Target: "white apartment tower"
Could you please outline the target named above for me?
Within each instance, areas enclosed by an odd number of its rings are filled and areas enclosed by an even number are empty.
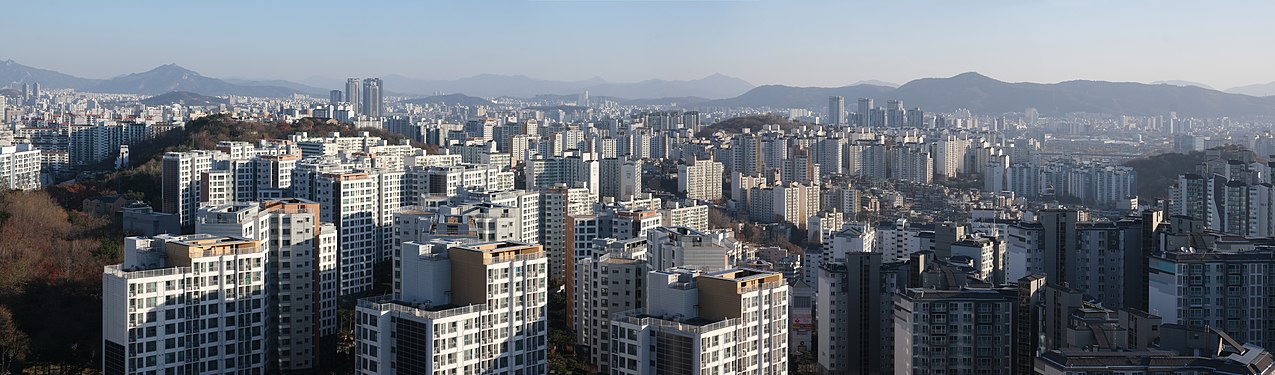
[[[714,201],[723,198],[723,178],[724,168],[722,163],[717,161],[696,159],[690,165],[678,165],[678,191],[685,193],[687,199]]]
[[[0,189],[25,190],[35,190],[41,187],[40,177],[41,171],[41,151],[30,144],[20,144],[16,145],[0,147]],[[0,121],[3,121],[3,104],[0,102]]]
[[[576,259],[574,283],[574,307],[572,317],[576,334],[577,347],[590,364],[598,366],[598,373],[610,373],[611,344],[611,316],[618,313],[644,308],[646,299],[646,275],[651,270],[646,261],[646,241],[643,237],[624,240],[596,239],[594,247],[595,251],[592,256]]]
[[[433,246],[411,243],[404,244],[402,293],[359,300],[355,315],[357,352],[355,366],[357,374],[547,374],[547,322],[545,312],[547,301],[547,261],[540,246],[506,242],[489,242],[463,246]]]
[[[216,151],[209,151],[198,150],[186,152],[169,152],[164,155],[162,161],[162,212],[175,214],[184,231],[193,230],[193,219],[203,195],[200,179],[202,174],[210,170]]]
[[[747,269],[732,269],[708,274],[684,270],[667,272],[653,271],[648,276],[647,308],[613,315],[611,332],[613,353],[610,366],[611,374],[788,374],[788,288],[780,273]]]
[[[266,315],[269,305],[266,294],[267,255],[256,240],[198,234],[185,236],[131,237],[125,239],[125,260],[123,264],[104,267],[103,276],[103,374],[181,373],[188,374],[263,374],[267,372]]]
[[[597,200],[597,196],[586,188],[570,188],[563,186],[556,186],[546,190],[540,194],[540,202],[539,206],[541,230],[540,237],[548,260],[550,279],[554,281],[563,281],[567,275],[567,262],[573,262],[575,233],[575,216],[589,215],[593,213],[593,205]]]
[[[371,289],[373,265],[377,257],[379,241],[377,239],[376,181],[366,173],[326,173],[319,176],[316,182],[317,200],[320,204],[322,220],[336,225],[339,234],[338,241],[340,251],[338,255],[339,287],[341,296],[357,294]]]
[[[214,235],[240,237],[257,240],[267,255],[267,294],[270,308],[267,312],[267,369],[282,371],[304,371],[313,369],[334,352],[337,329],[337,232],[334,224],[321,222],[319,203],[294,199],[257,203],[250,202],[201,208],[196,219],[196,232]]]

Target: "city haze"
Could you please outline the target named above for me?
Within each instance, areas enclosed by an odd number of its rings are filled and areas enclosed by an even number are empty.
[[[336,87],[345,76],[403,76],[422,79],[453,79],[484,74],[522,75],[545,80],[580,81],[599,77],[611,82],[635,82],[650,79],[693,80],[719,73],[758,85],[843,86],[867,79],[901,83],[920,77],[946,77],[973,70],[1009,82],[1056,82],[1077,79],[1146,82],[1190,80],[1221,90],[1275,80],[1275,73],[1266,68],[1275,57],[1269,38],[1275,26],[1264,18],[1275,11],[1275,3],[1252,1],[1218,4],[1181,1],[1002,1],[968,2],[919,1],[879,3],[806,1],[522,1],[425,3],[397,2],[347,3],[343,2],[265,3],[232,1],[216,3],[141,2],[137,4],[33,2],[11,3],[0,17],[0,32],[26,37],[7,39],[3,59],[89,78],[111,78],[172,62],[212,77],[251,79],[285,79],[322,87]]]

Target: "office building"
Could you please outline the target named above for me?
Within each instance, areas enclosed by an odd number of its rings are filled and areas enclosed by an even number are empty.
[[[460,246],[408,243],[403,246],[402,293],[360,299],[355,314],[355,372],[359,374],[477,374],[482,373],[547,374],[547,264],[541,246],[507,242],[487,242]]]
[[[829,96],[829,102],[827,111],[828,119],[827,124],[834,126],[842,126],[846,125],[845,114],[846,114],[844,97],[840,96]]]
[[[357,114],[361,114],[363,109],[362,106],[362,100],[363,96],[360,92],[361,83],[358,78],[348,78],[345,87],[344,98],[353,108],[353,112]]]
[[[372,118],[379,118],[385,114],[385,106],[383,98],[383,87],[381,78],[367,78],[362,81],[361,104],[359,107],[362,115]]]
[[[329,104],[333,105],[337,105],[341,103],[346,101],[344,94],[341,90],[331,90],[329,93]]]
[[[901,99],[887,101],[886,112],[886,126],[888,127],[901,128],[906,126],[904,105]]]
[[[875,107],[872,99],[868,98],[861,98],[857,100],[858,110],[856,114],[857,118],[856,125],[859,127],[871,127],[871,112]]]

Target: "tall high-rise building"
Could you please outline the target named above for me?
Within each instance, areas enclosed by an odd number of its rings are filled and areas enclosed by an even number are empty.
[[[589,92],[585,89],[578,97],[576,105],[583,107],[587,107],[591,105],[590,100]]]
[[[267,365],[266,313],[273,308],[267,298],[267,254],[256,240],[198,234],[188,236],[144,238],[134,237],[125,238],[125,263],[104,267],[102,296],[103,374],[218,373],[265,374]]]
[[[844,96],[829,96],[828,113],[828,124],[835,126],[842,126],[846,124],[845,113],[846,113]]]
[[[329,104],[335,105],[346,101],[345,100],[344,93],[340,90],[331,90],[329,93]]]
[[[900,128],[906,126],[905,117],[906,113],[903,102],[901,99],[887,101],[886,112],[886,126],[891,127]]]
[[[211,170],[214,156],[217,152],[211,151],[196,150],[187,152],[169,152],[164,155],[162,161],[162,212],[175,214],[184,232],[190,233],[194,228],[194,217],[204,192],[201,191],[201,175]]]
[[[816,289],[816,325],[819,329],[817,348],[820,373],[853,374],[880,374],[884,366],[882,362],[885,352],[894,349],[884,347],[883,332],[883,291],[881,283],[882,253],[861,251],[847,251],[835,260],[821,263],[818,270],[818,285]]]
[[[682,113],[682,120],[683,128],[690,130],[693,135],[697,133],[702,129],[700,112],[696,111],[687,111]]]
[[[620,239],[594,239],[594,255],[576,260],[574,286],[576,299],[573,317],[577,346],[588,362],[598,367],[598,373],[610,374],[611,352],[618,349],[612,347],[611,317],[616,314],[646,307],[646,279],[650,268],[646,261],[647,244],[645,238]]]
[[[698,160],[693,160],[690,165],[678,165],[678,179],[679,191],[685,193],[688,199],[715,201],[723,197],[723,166],[721,162],[710,160]]]
[[[926,120],[924,112],[919,108],[914,108],[906,111],[906,126],[910,128],[914,128],[918,129],[925,128],[925,120]]]
[[[598,162],[599,178],[599,197],[611,197],[617,201],[626,201],[631,200],[642,192],[642,161],[621,158],[614,158],[602,159]]]
[[[338,241],[340,251],[338,257],[340,296],[355,295],[372,289],[372,272],[379,248],[379,242],[377,236],[377,183],[368,173],[325,173],[316,178],[316,201],[320,201],[322,220],[336,225],[339,234]]]
[[[31,144],[18,144],[13,146],[0,146],[0,189],[29,190],[39,189],[41,185],[41,179],[42,151]],[[2,106],[0,112],[3,112]]]
[[[1201,328],[1208,327],[1223,330],[1241,342],[1252,343],[1265,347],[1275,346],[1275,335],[1269,334],[1275,327],[1275,318],[1269,312],[1275,305],[1275,290],[1263,286],[1275,273],[1275,250],[1258,244],[1267,240],[1233,240],[1231,249],[1222,249],[1220,243],[1203,248],[1193,248],[1166,243],[1160,247],[1163,252],[1152,255],[1149,260],[1149,278],[1147,287],[1150,313],[1163,317],[1163,322]],[[1221,240],[1222,235],[1184,231],[1178,236],[1191,243],[1203,244]],[[1170,231],[1179,231],[1170,224]]]
[[[1043,270],[1046,276],[1047,283],[1053,285],[1068,285],[1077,283],[1077,258],[1079,254],[1077,250],[1077,225],[1079,221],[1079,212],[1075,210],[1063,209],[1050,209],[1040,211],[1038,215],[1039,221],[1043,229],[1041,237],[1042,245]]]
[[[586,188],[569,188],[565,186],[556,186],[541,192],[539,208],[540,216],[540,237],[549,263],[549,278],[554,282],[563,282],[568,275],[569,269],[567,262],[574,262],[574,216],[593,214],[593,204],[597,202],[597,196]]]
[[[972,285],[964,287],[920,288],[908,288],[894,298],[894,369],[896,373],[974,373],[978,371],[1001,374],[1012,373],[1014,309],[1018,301],[1017,288],[992,288],[987,285],[977,286]],[[951,275],[957,279],[961,275]]]
[[[257,203],[248,202],[200,208],[196,221],[196,233],[255,239],[266,254],[268,270],[265,276],[268,307],[266,317],[267,369],[271,371],[306,371],[318,368],[334,354],[336,349],[338,280],[337,263],[337,230],[333,224],[321,222],[319,203],[294,199]]]
[[[701,374],[706,372],[724,374],[788,374],[788,288],[780,273],[747,269],[732,269],[708,274],[685,270],[651,272],[648,278],[647,309],[617,314],[611,324],[612,340],[611,374]]]
[[[356,308],[356,372],[360,374],[451,374],[508,373],[547,374],[547,261],[540,246],[508,242],[489,242],[456,246],[409,243],[404,245],[402,293],[361,299]]]
[[[29,96],[28,97],[28,102],[27,104],[32,106],[37,105],[39,100],[41,88],[39,82],[34,82],[29,86],[31,87]]]
[[[868,127],[871,123],[871,114],[874,108],[873,99],[867,98],[860,98],[858,101],[858,112],[856,113],[857,119],[856,125],[860,127]]]
[[[348,101],[353,108],[353,112],[357,114],[362,114],[361,102],[363,97],[360,93],[361,81],[357,78],[348,78],[345,87],[344,97],[346,101]]]
[[[361,114],[370,117],[375,118],[383,116],[385,112],[385,105],[383,99],[383,84],[381,78],[368,78],[363,80],[362,85],[362,102],[360,106]]]
[[[748,177],[752,177],[757,176],[763,172],[764,168],[762,150],[762,138],[755,134],[739,134],[731,138],[731,169],[733,173],[738,173]],[[734,199],[739,199],[739,197],[731,197]]]

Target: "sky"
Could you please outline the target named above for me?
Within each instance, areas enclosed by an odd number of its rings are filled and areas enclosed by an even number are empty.
[[[694,79],[718,73],[760,84],[807,86],[841,86],[868,79],[901,83],[923,77],[947,77],[972,70],[1004,81],[1054,82],[1077,79],[1146,82],[1183,79],[1223,89],[1275,80],[1275,1],[1080,0],[890,1],[729,0],[703,1],[673,0],[366,1],[127,1],[14,0],[0,6],[0,59],[89,78],[107,78],[174,63],[212,77],[290,80],[336,84],[339,77],[400,75],[424,79],[452,79],[487,73],[521,75],[550,80],[580,80],[598,77],[617,83],[651,79]]]

